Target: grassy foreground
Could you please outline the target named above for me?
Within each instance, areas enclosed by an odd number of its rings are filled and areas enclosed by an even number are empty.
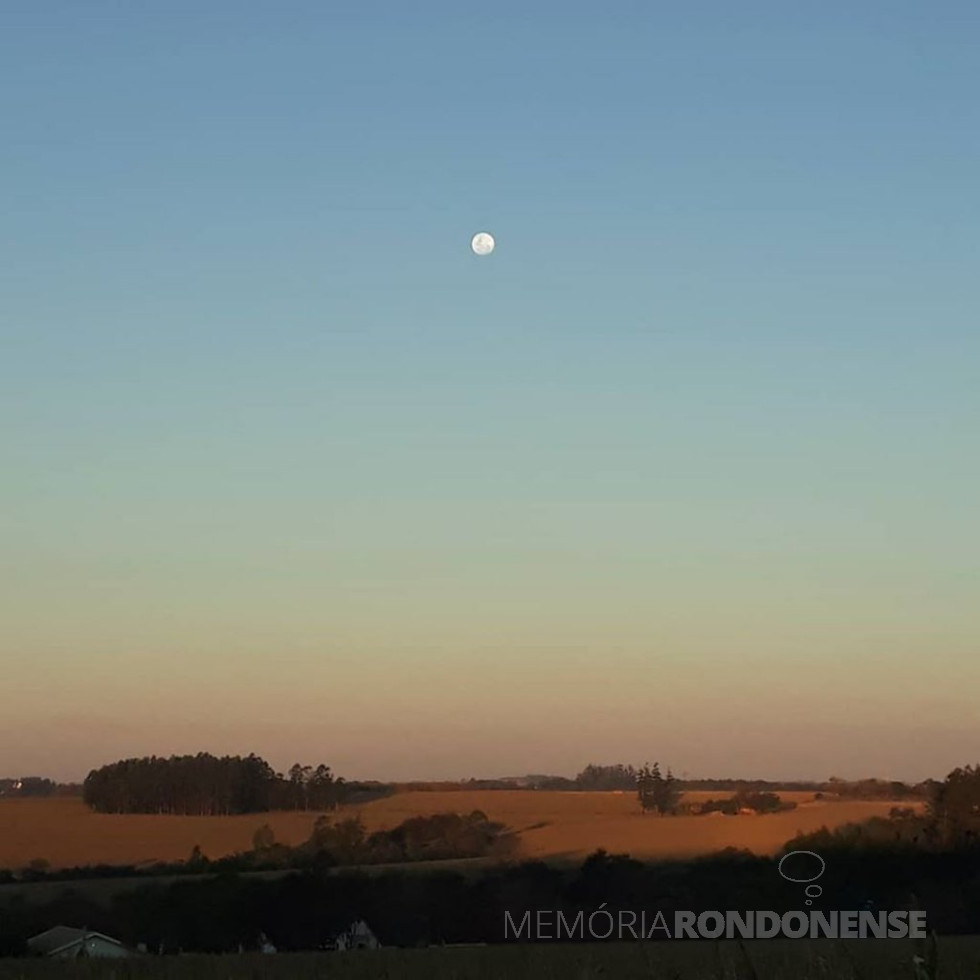
[[[223,980],[315,980],[530,980],[767,980],[911,980],[916,976],[912,961],[915,945],[906,940],[782,941],[747,942],[744,953],[735,942],[636,943],[576,945],[548,944],[360,952],[305,954],[151,957],[115,962],[82,961],[0,960],[0,980]],[[939,975],[945,980],[978,980],[980,976],[980,937],[954,937],[939,941]]]

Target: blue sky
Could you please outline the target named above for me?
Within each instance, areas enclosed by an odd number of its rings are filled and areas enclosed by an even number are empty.
[[[125,754],[256,750],[285,765],[314,743],[351,776],[444,776],[575,769],[586,762],[668,756],[676,771],[757,776],[941,775],[960,763],[975,729],[978,559],[978,297],[980,14],[973,4],[613,4],[495,4],[6,3],[0,46],[0,453],[0,607],[10,713],[0,721],[0,768],[73,775]],[[498,250],[477,260],[467,243],[478,229],[494,233]],[[745,716],[765,717],[764,732],[729,734]],[[708,718],[726,738],[705,738]]]

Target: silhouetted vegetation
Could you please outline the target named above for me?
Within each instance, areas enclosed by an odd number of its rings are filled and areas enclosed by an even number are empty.
[[[891,800],[926,799],[930,797],[936,784],[934,780],[929,780],[916,784],[909,784],[899,781],[889,781],[872,778],[850,781],[831,777],[827,782],[820,784],[819,789],[825,794],[833,794],[843,799],[862,800]]]
[[[57,922],[77,922],[151,949],[215,952],[254,947],[256,936],[263,931],[280,950],[317,949],[355,917],[365,918],[385,945],[504,941],[504,912],[518,918],[534,908],[565,912],[567,920],[600,907],[660,911],[670,922],[677,910],[766,908],[778,912],[802,908],[803,888],[780,877],[776,860],[733,850],[698,860],[645,864],[625,856],[597,852],[573,871],[534,862],[480,869],[415,873],[380,868],[369,874],[340,866],[480,854],[506,849],[507,835],[480,812],[412,818],[392,830],[367,834],[359,820],[317,818],[309,840],[298,848],[282,848],[267,826],[256,831],[252,853],[212,863],[198,853],[190,861],[213,873],[168,884],[150,882],[101,904],[69,892],[45,906],[18,905],[4,900],[5,885],[0,890],[0,950],[21,952],[25,938]],[[953,770],[943,783],[934,783],[925,814],[897,805],[889,816],[788,841],[785,850],[814,850],[826,860],[816,909],[926,910],[930,928],[944,935],[980,932],[980,766]],[[234,873],[268,866],[304,868],[281,877],[265,878]],[[767,794],[741,794],[764,808]]]
[[[110,764],[90,773],[84,784],[58,784],[40,777],[0,780],[0,796],[31,795],[81,795],[99,812],[132,812],[222,814],[281,809],[327,810],[341,802],[363,802],[396,792],[480,790],[637,791],[641,769],[628,764],[601,765],[590,763],[573,778],[545,775],[454,781],[419,781],[388,784],[374,781],[351,783],[332,775],[328,767],[293,766],[286,775],[273,772],[265,761],[255,756],[215,758],[205,752],[195,756],[131,759]],[[913,785],[870,778],[851,782],[833,777],[824,782],[723,779],[685,779],[673,777],[676,791],[715,791],[729,794],[801,791],[851,800],[893,800],[926,799],[932,792],[933,780]],[[171,785],[164,789],[154,777],[164,773]]]
[[[218,758],[207,753],[200,753],[195,756],[153,757],[123,760],[92,771],[83,784],[83,799],[94,810],[105,813],[134,813],[222,815],[281,810],[329,811],[346,802],[362,802],[391,791],[382,784],[347,783],[322,764],[317,767],[294,765],[286,775],[275,772],[266,761],[255,755]]]
[[[624,765],[620,764],[608,766],[589,764],[574,779],[575,788],[585,791],[614,791],[618,790],[627,791],[636,789],[639,775],[639,771],[631,765]]]
[[[677,813],[681,792],[669,768],[665,777],[660,771],[659,763],[654,762],[652,768],[647,763],[638,771],[636,781],[637,794],[643,813],[654,811],[661,815],[671,815]]]
[[[793,848],[815,850],[819,852],[862,851],[925,851],[935,853],[980,851],[980,765],[954,769],[942,783],[931,780],[926,812],[919,814],[910,807],[893,807],[888,818],[876,817],[863,822],[846,824],[831,831],[826,828],[814,833],[800,836],[790,842]]]
[[[870,778],[852,781],[832,777],[825,781],[779,781],[707,778],[703,779],[675,778],[679,791],[709,791],[730,794],[756,792],[805,792],[851,800],[896,800],[925,799],[930,795],[932,780],[916,784]],[[599,765],[590,763],[573,778],[551,775],[533,775],[495,779],[470,779],[461,781],[415,782],[396,784],[397,791],[507,790],[608,791],[636,791],[639,769],[629,764]]]
[[[501,823],[492,821],[480,810],[467,814],[443,813],[409,818],[395,828],[368,833],[360,818],[334,819],[324,814],[315,819],[310,837],[294,848],[277,842],[273,830],[266,823],[253,833],[252,850],[212,860],[195,844],[185,861],[178,862],[157,862],[151,865],[103,865],[50,870],[46,862],[33,861],[15,876],[11,873],[0,874],[0,883],[17,881],[26,882],[87,880],[96,878],[151,877],[339,867],[492,857],[508,857],[514,852],[516,840]]]
[[[16,798],[21,797],[46,797],[55,795],[58,787],[54,781],[46,778],[34,776],[17,779],[8,778],[0,779],[0,797]]]
[[[81,922],[133,945],[142,942],[151,950],[217,952],[254,948],[258,932],[264,932],[281,951],[318,949],[355,918],[364,918],[384,945],[414,946],[441,942],[505,942],[504,913],[517,921],[529,909],[563,910],[569,921],[581,910],[587,915],[603,904],[608,908],[662,913],[672,923],[675,911],[693,909],[770,909],[779,913],[803,908],[803,888],[786,881],[777,873],[776,860],[732,852],[697,861],[644,864],[623,856],[596,852],[578,868],[565,871],[534,862],[469,872],[339,871],[318,867],[272,879],[226,873],[158,885],[152,882],[100,904],[75,893],[43,906],[10,906],[0,918],[0,944],[15,951],[23,939],[57,922]],[[894,853],[838,852],[827,855],[827,869],[820,881],[824,893],[814,908],[899,910],[920,906],[927,911],[929,925],[944,935],[980,932],[978,885],[980,852],[973,848],[942,853],[914,852],[896,861]]]
[[[324,816],[316,821],[310,839],[294,851],[287,859],[293,866],[310,858],[320,864],[358,865],[469,858],[495,855],[504,856],[512,850],[513,841],[502,824],[490,821],[480,810],[467,814],[445,813],[409,818],[393,829],[367,833],[359,818],[346,819],[335,822]]]
[[[693,803],[683,807],[683,812],[694,815],[706,815],[716,811],[728,815],[734,815],[747,811],[760,814],[778,812],[795,809],[798,805],[793,801],[784,801],[776,793],[760,791],[742,790],[735,793],[732,797],[716,800],[712,799],[701,803]]]

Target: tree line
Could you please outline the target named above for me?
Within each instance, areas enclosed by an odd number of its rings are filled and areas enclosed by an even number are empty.
[[[913,786],[897,781],[866,779],[850,783],[833,777],[825,783],[783,785],[764,781],[724,780],[684,780],[676,778],[670,769],[662,774],[659,763],[655,762],[636,768],[631,765],[588,765],[575,777],[574,788],[585,791],[620,791],[635,790],[643,813],[655,812],[661,815],[721,813],[732,815],[744,809],[760,813],[771,813],[795,808],[795,803],[782,801],[774,789],[786,790],[803,787],[813,790],[816,794],[831,793],[842,798],[859,799],[905,800],[917,798],[931,798],[940,784],[930,780]],[[732,795],[723,799],[694,804],[681,804],[682,792],[695,789],[720,789],[729,791]]]
[[[632,765],[601,765],[589,763],[573,778],[544,775],[491,779],[469,779],[453,781],[419,781],[396,783],[365,782],[345,785],[347,794],[355,793],[365,798],[397,792],[471,790],[507,790],[610,791],[631,792],[636,790],[640,770]],[[928,780],[915,784],[872,778],[849,781],[833,777],[825,781],[804,781],[776,782],[763,780],[675,778],[678,790],[718,791],[730,794],[787,791],[806,791],[834,795],[842,798],[868,800],[903,800],[928,798],[936,781]],[[290,789],[273,792],[276,802],[272,809],[320,808],[312,800],[326,791],[314,768],[296,765],[285,775],[278,778],[293,785]],[[84,795],[84,786],[80,784],[63,784],[38,776],[0,779],[0,797]]]
[[[388,792],[383,784],[348,783],[323,763],[315,767],[296,764],[285,774],[277,772],[258,755],[216,757],[207,753],[186,756],[130,758],[106,765],[89,773],[84,782],[82,792],[84,802],[95,811],[105,813],[145,813],[191,815],[226,815],[281,810],[333,810],[342,803]]]
[[[369,833],[359,816],[338,820],[322,814],[315,820],[310,838],[294,848],[276,843],[273,830],[266,823],[254,833],[252,851],[217,863],[233,866],[234,870],[321,867],[406,863],[419,861],[450,860],[492,856],[505,857],[514,851],[516,839],[500,822],[491,821],[483,811],[476,810],[466,814],[447,812],[409,818],[394,828]]]
[[[980,764],[959,767],[951,771],[943,782],[929,781],[929,791],[924,812],[918,812],[911,807],[893,807],[888,818],[877,817],[861,822],[846,824],[831,830],[824,828],[812,834],[801,836],[790,842],[792,848],[824,851],[884,850],[945,852],[955,849],[969,849],[980,855]]]
[[[527,781],[503,780],[470,780],[459,783],[415,784],[352,783],[334,775],[329,766],[293,765],[286,774],[277,772],[259,755],[216,757],[207,753],[186,756],[130,758],[106,765],[89,773],[81,789],[84,801],[97,812],[221,815],[279,810],[310,810],[329,811],[346,802],[361,802],[402,789],[526,789],[636,792],[643,812],[679,813],[681,792],[692,789],[716,789],[732,792],[734,799],[700,806],[698,813],[717,809],[727,813],[745,807],[763,811],[775,810],[773,789],[790,787],[764,781],[677,779],[670,770],[662,774],[657,763],[640,767],[627,764],[603,765],[589,764],[571,780],[560,777],[527,777]],[[823,783],[793,784],[846,798],[899,800],[928,797],[938,783],[930,781],[912,786],[901,782],[868,779],[851,782],[833,778]],[[0,782],[0,795],[51,795],[65,790],[46,778],[34,777]]]
[[[776,781],[727,778],[692,778],[675,777],[677,788],[682,791],[712,791],[733,794],[774,793],[780,790],[832,794],[842,798],[868,800],[894,800],[925,799],[930,795],[933,779],[913,784],[898,781],[869,778],[849,781],[833,776],[824,781]],[[557,776],[537,775],[513,779],[491,780],[469,780],[461,783],[411,784],[404,787],[414,789],[513,789],[518,788],[567,791],[630,792],[637,790],[640,768],[629,764],[602,765],[590,763],[572,778]]]
[[[19,778],[0,778],[0,797],[7,798],[15,798],[63,796],[79,795],[81,791],[81,785],[72,783],[64,784],[41,776],[26,776]]]
[[[237,873],[277,870],[306,870],[356,866],[491,857],[508,858],[515,853],[518,838],[501,823],[490,820],[484,812],[475,810],[467,814],[447,812],[409,818],[393,828],[369,832],[359,816],[341,819],[323,813],[315,819],[310,836],[300,844],[292,846],[276,842],[274,830],[265,823],[253,833],[252,849],[211,860],[197,844],[183,862],[158,862],[150,866],[92,866],[51,870],[46,861],[37,858],[17,873],[0,869],[0,885],[21,881],[29,882],[87,880],[96,878],[143,877],[148,878],[209,873]]]
[[[645,865],[626,856],[596,852],[574,871],[534,862],[493,867],[464,875],[453,871],[411,873],[381,868],[369,875],[358,872],[319,870],[267,878],[222,874],[147,883],[104,900],[71,891],[47,904],[11,903],[0,917],[0,955],[26,953],[25,940],[58,922],[80,922],[134,946],[142,942],[150,951],[217,953],[256,948],[256,937],[263,931],[280,951],[319,950],[355,918],[364,918],[384,946],[414,947],[425,944],[505,941],[504,916],[508,912],[516,923],[529,910],[561,910],[569,923],[581,911],[587,917],[598,908],[644,910],[650,923],[658,911],[672,924],[677,910],[745,907],[769,909],[781,913],[802,908],[802,886],[785,881],[777,870],[778,860],[733,852],[695,861]],[[918,899],[931,927],[943,935],[980,933],[980,906],[976,901],[976,879],[980,869],[980,852],[914,853],[898,861],[892,853],[837,853],[820,880],[827,898],[814,901],[814,909],[908,909]],[[839,975],[854,975],[845,962]]]
[[[36,777],[23,777],[19,779],[8,778],[0,779],[0,797],[39,797],[54,796],[57,786],[51,779]]]

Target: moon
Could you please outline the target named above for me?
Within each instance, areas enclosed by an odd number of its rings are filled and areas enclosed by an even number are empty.
[[[488,255],[495,249],[495,240],[491,234],[484,232],[480,232],[473,236],[471,244],[472,251],[478,256],[483,256]]]

